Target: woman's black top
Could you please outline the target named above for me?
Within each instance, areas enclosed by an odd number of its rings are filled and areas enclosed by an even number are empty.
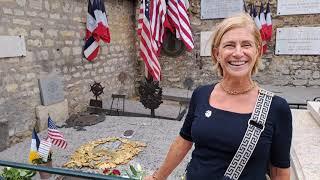
[[[193,93],[191,99],[188,113],[180,132],[180,136],[189,141],[194,142],[195,148],[192,154],[192,158],[187,168],[187,180],[221,180],[240,144],[247,128],[247,123],[252,113],[245,114],[227,111],[213,107],[209,104],[209,97],[215,85],[205,85],[197,88]],[[255,149],[241,175],[239,180],[264,180],[267,169],[269,163],[276,167],[282,168],[286,168],[290,167],[290,150],[292,134],[292,118],[289,106],[285,99],[274,95],[270,108],[263,133],[262,133]]]

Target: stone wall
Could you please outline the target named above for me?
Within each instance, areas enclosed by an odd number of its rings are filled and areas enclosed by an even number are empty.
[[[320,87],[320,56],[301,56],[297,55],[287,56],[274,54],[275,46],[275,32],[276,28],[287,27],[306,26],[313,27],[320,26],[320,14],[310,15],[301,15],[279,16],[276,15],[276,10],[277,0],[271,0],[273,23],[273,36],[271,41],[268,45],[268,51],[262,58],[263,66],[255,78],[260,84],[287,86],[293,86]],[[192,0],[190,4],[191,17],[190,18],[195,45],[195,49],[191,52],[186,52],[184,55],[177,58],[172,58],[166,57],[163,53],[160,59],[162,70],[162,75],[163,79],[161,83],[165,86],[183,88],[183,82],[187,77],[191,77],[195,83],[194,82],[194,87],[201,84],[216,82],[220,79],[213,70],[210,57],[200,57],[200,31],[210,31],[215,25],[221,21],[220,19],[202,20],[200,18],[200,0]],[[251,1],[247,0],[245,1],[248,3]],[[260,1],[256,4],[260,5]]]
[[[82,55],[83,39],[85,35],[87,7],[88,0],[0,0],[0,35],[23,35],[25,38],[27,53],[27,57],[5,58],[0,58],[0,119],[3,125],[8,121],[9,127],[8,135],[11,143],[16,141],[21,137],[30,135],[31,130],[34,125],[36,120],[35,113],[35,107],[41,104],[38,80],[39,76],[45,76],[51,73],[55,73],[63,77],[64,83],[65,98],[67,98],[69,103],[69,114],[75,113],[83,110],[88,105],[89,99],[94,97],[89,91],[90,85],[95,81],[100,82],[105,88],[101,98],[111,97],[111,93],[124,93],[132,97],[134,90],[134,84],[133,80],[135,75],[136,50],[134,45],[135,37],[135,31],[133,27],[135,19],[135,14],[134,3],[130,0],[109,0],[105,3],[107,11],[111,35],[111,43],[107,44],[100,42],[102,46],[98,57],[92,64],[84,59]],[[125,72],[125,80],[122,84],[118,79],[120,72]]]

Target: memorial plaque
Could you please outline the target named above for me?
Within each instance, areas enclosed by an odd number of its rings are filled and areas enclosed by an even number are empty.
[[[42,105],[46,105],[45,106],[63,101],[64,99],[64,94],[62,77],[56,76],[58,75],[52,75],[54,76],[49,76],[44,78],[40,78],[39,81],[40,93],[41,95]]]
[[[239,13],[243,11],[243,1],[241,0],[201,0],[201,19],[208,19],[225,18],[235,14]]]
[[[299,55],[319,55],[320,53],[320,27],[294,27],[290,28],[277,28],[276,41],[276,48],[275,53],[278,54]]]
[[[200,33],[200,56],[211,56],[211,51],[212,37],[213,31],[203,31],[201,32]]]
[[[284,15],[303,14],[313,14],[320,13],[320,1],[318,0],[278,0],[277,10],[277,14],[280,15]]]
[[[26,56],[26,51],[25,40],[23,36],[0,36],[0,58],[5,57],[13,57]]]

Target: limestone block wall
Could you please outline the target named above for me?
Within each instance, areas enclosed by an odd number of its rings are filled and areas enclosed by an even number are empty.
[[[268,52],[262,57],[263,66],[255,78],[259,84],[286,86],[293,86],[320,87],[320,56],[282,55],[274,55],[275,45],[275,36],[276,28],[301,26],[314,27],[320,27],[320,14],[306,15],[300,15],[280,16],[276,15],[277,0],[271,0],[271,7],[273,22],[273,35],[272,40],[268,45]],[[162,75],[163,79],[161,83],[164,86],[184,88],[183,83],[187,77],[191,77],[195,82],[194,87],[201,84],[216,82],[220,79],[213,70],[210,57],[200,57],[200,31],[210,31],[215,25],[221,21],[220,19],[202,20],[200,18],[200,4],[201,0],[190,0],[190,17],[193,35],[195,43],[195,49],[191,52],[187,52],[182,56],[175,58],[166,57],[163,53],[160,59],[160,61],[162,68]],[[256,1],[256,4],[260,6],[260,1]],[[245,0],[248,4],[250,0]]]
[[[27,53],[27,57],[4,58],[0,58],[0,122],[8,122],[9,126],[9,131],[8,135],[11,142],[15,142],[21,137],[28,135],[35,123],[36,118],[35,113],[35,107],[41,104],[38,82],[38,77],[47,75],[51,73],[55,73],[63,77],[65,96],[68,100],[70,114],[84,110],[85,107],[93,96],[89,91],[90,85],[95,81],[100,82],[105,88],[102,98],[110,97],[112,93],[124,93],[132,97],[134,90],[134,85],[133,81],[135,74],[135,68],[134,64],[136,56],[134,33],[135,10],[131,0],[109,0],[105,2],[107,11],[111,35],[111,44],[106,44],[100,41],[101,47],[99,56],[92,64],[82,57],[83,38],[85,34],[87,7],[88,0],[3,0],[0,3],[0,35],[23,35],[25,38]],[[125,72],[125,80],[121,84],[118,77],[121,72]]]

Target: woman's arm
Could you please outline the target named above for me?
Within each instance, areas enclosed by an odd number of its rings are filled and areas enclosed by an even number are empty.
[[[166,179],[171,173],[180,163],[186,155],[191,148],[193,144],[193,143],[187,140],[186,140],[180,136],[179,135],[171,145],[164,162],[162,164],[158,170],[154,173],[152,177],[147,177],[144,179],[149,179],[162,180]]]
[[[290,180],[290,168],[279,168],[271,165],[271,170],[270,174],[271,172],[270,176],[271,180]]]

